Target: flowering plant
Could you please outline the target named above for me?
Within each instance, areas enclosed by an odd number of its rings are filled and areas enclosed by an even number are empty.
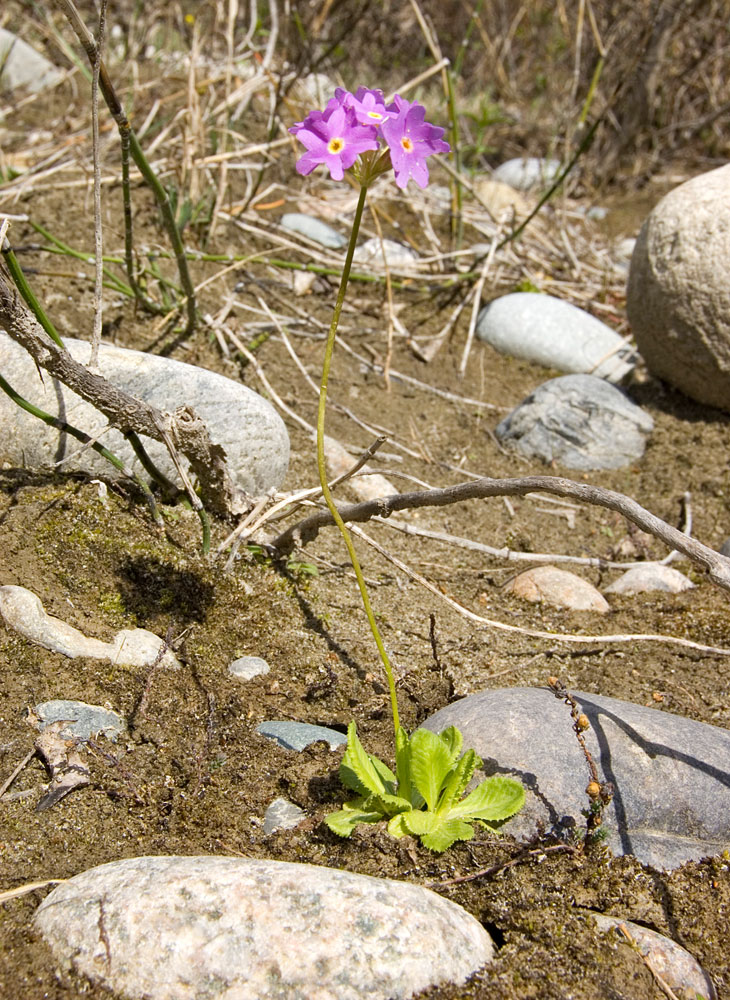
[[[397,186],[404,190],[411,178],[423,189],[430,179],[426,159],[431,155],[450,151],[450,145],[442,139],[445,129],[425,122],[425,108],[416,102],[410,102],[396,94],[392,103],[386,104],[382,91],[360,87],[354,95],[339,87],[323,112],[315,109],[306,118],[289,129],[308,150],[297,162],[296,169],[301,175],[308,175],[320,164],[326,165],[333,180],[343,180],[344,171],[354,168],[357,179],[365,185],[376,176],[393,168]]]
[[[349,725],[347,749],[339,772],[343,784],[359,795],[324,820],[333,832],[347,837],[359,823],[389,819],[388,830],[393,836],[414,835],[430,850],[443,851],[456,841],[473,837],[473,823],[499,822],[521,809],[525,793],[518,781],[494,775],[464,798],[471,777],[481,761],[472,749],[462,754],[462,735],[452,727],[439,736],[421,729],[409,736],[400,725],[393,669],[374,616],[359,561],[349,532],[333,500],[327,480],[324,450],[327,385],[335,340],[369,182],[392,168],[398,188],[405,189],[411,178],[423,189],[429,181],[427,157],[451,150],[442,137],[445,129],[425,122],[425,108],[398,95],[388,104],[381,91],[360,87],[354,95],[339,87],[324,110],[314,110],[288,130],[307,148],[295,167],[304,176],[325,164],[334,180],[343,180],[345,171],[350,171],[361,188],[325,350],[317,422],[317,463],[323,497],[346,545],[358,584],[362,602],[388,681],[395,738],[396,771],[365,751],[357,736],[355,723]]]

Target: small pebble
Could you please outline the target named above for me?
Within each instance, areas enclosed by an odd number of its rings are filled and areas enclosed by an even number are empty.
[[[347,244],[345,237],[330,226],[316,218],[302,213],[286,213],[281,218],[280,223],[284,228],[303,236],[328,248],[339,249]]]
[[[573,610],[597,612],[604,615],[611,608],[598,590],[591,584],[577,575],[550,565],[537,567],[519,574],[505,586],[504,590],[533,603],[543,602]]]
[[[300,722],[284,720],[285,721],[267,721],[260,724],[256,730],[260,734],[279,743],[283,748],[300,752],[314,742],[323,741],[328,743],[331,750],[335,750],[339,747],[345,745],[347,741],[346,735],[330,728]]]
[[[417,261],[419,256],[415,250],[398,242],[386,239],[372,238],[367,240],[356,249],[354,255],[354,260],[359,263],[370,264],[381,267],[383,266],[383,250],[389,267],[407,267]]]
[[[264,816],[264,833],[268,835],[280,830],[292,829],[298,826],[306,816],[305,812],[293,803],[279,796],[268,807]]]
[[[257,656],[242,656],[231,662],[228,669],[231,674],[242,680],[250,680],[258,676],[264,675],[270,673],[270,667],[266,660]]]
[[[654,562],[648,562],[643,565],[631,568],[609,586],[604,589],[604,593],[627,594],[635,594],[643,592],[659,591],[673,593],[679,593],[695,587],[693,583],[680,572],[669,566]]]

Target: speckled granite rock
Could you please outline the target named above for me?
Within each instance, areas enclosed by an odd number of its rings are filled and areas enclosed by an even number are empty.
[[[243,490],[255,495],[280,486],[288,469],[289,439],[285,425],[271,404],[252,390],[217,373],[156,355],[103,345],[99,357],[101,373],[114,385],[168,412],[184,404],[190,405],[207,424],[212,440],[225,449],[232,478]],[[63,465],[65,471],[79,471],[115,478],[119,473],[101,456],[48,426],[15,405],[4,393],[0,393],[0,462],[27,468],[46,468],[71,455]],[[45,374],[42,382],[32,358],[5,333],[0,330],[0,369],[13,388],[28,400],[95,437],[108,425],[105,417],[69,389]],[[145,475],[130,446],[117,430],[103,434],[102,443],[135,470]],[[144,438],[148,452],[160,469],[175,480],[176,472],[164,445]],[[68,338],[64,341],[72,356],[82,364],[88,361],[90,344]]]
[[[727,280],[727,261],[730,256],[730,164],[695,177],[671,191],[654,208],[641,229],[631,259],[626,304],[628,317],[639,349],[651,371],[694,399],[730,411],[730,286]]]
[[[614,783],[615,795],[603,818],[613,854],[632,854],[654,867],[671,869],[686,861],[720,853],[730,846],[730,731],[686,718],[612,698],[571,691],[591,723],[584,737],[604,780]],[[569,708],[549,690],[534,687],[485,690],[453,703],[429,718],[423,727],[439,732],[453,724],[462,731],[465,747],[473,747],[484,760],[486,773],[508,773],[520,779],[528,792],[525,809],[503,826],[504,831],[527,840],[542,823],[547,831],[565,837],[586,828],[582,811],[587,808],[588,767],[574,733]]]
[[[462,981],[492,958],[492,940],[479,922],[459,906],[419,886],[310,865],[225,857],[140,857],[113,862],[79,874],[53,890],[36,911],[35,924],[61,965],[70,966],[116,993],[146,1000],[402,1000],[431,985]]]

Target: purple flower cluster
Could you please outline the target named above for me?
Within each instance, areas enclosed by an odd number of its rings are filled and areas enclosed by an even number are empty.
[[[445,129],[425,122],[425,108],[416,102],[409,102],[396,94],[393,103],[386,104],[382,91],[360,88],[354,95],[339,87],[323,111],[313,110],[306,118],[289,129],[306,148],[306,153],[296,162],[296,170],[303,175],[310,174],[320,163],[328,167],[333,180],[342,180],[345,171],[355,166],[362,154],[382,150],[380,156],[369,159],[369,179],[392,165],[398,187],[404,189],[411,178],[422,188],[428,184],[429,175],[426,160],[431,154],[449,152],[451,146],[441,138]]]

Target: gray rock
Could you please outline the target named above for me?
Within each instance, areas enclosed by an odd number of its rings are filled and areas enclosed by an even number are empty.
[[[587,581],[573,573],[550,565],[543,565],[520,573],[505,585],[504,590],[524,599],[536,603],[544,602],[573,610],[597,612],[604,615],[611,608],[599,591]]]
[[[730,164],[696,177],[670,192],[655,207],[641,229],[631,261],[627,295],[627,312],[638,347],[650,370],[692,398],[706,404],[730,410],[730,286],[727,280],[727,262],[730,257]]]
[[[286,213],[281,218],[280,222],[282,226],[290,231],[301,235],[328,248],[339,249],[347,244],[346,238],[327,224],[316,218],[302,213]]]
[[[591,724],[584,737],[603,779],[614,784],[614,798],[603,814],[608,843],[615,855],[630,854],[657,868],[673,869],[688,860],[720,853],[730,846],[730,731],[613,698],[571,691]],[[586,787],[591,776],[573,730],[569,708],[548,689],[514,688],[483,691],[453,703],[429,718],[423,726],[438,733],[452,724],[462,731],[465,747],[473,747],[484,760],[486,773],[508,773],[520,779],[528,790],[525,809],[503,826],[504,832],[528,840],[542,823],[548,833],[565,837],[585,829]]]
[[[260,734],[277,742],[284,748],[300,752],[314,742],[323,741],[328,743],[332,751],[347,743],[347,738],[344,734],[329,728],[300,722],[284,720],[285,721],[267,721],[258,725],[256,731]]]
[[[60,735],[68,739],[89,739],[101,734],[114,741],[126,731],[126,720],[116,712],[100,707],[73,700],[53,700],[36,705],[33,711],[39,720],[39,727],[41,731],[53,723],[60,721],[69,722],[60,730]]]
[[[591,915],[595,921],[599,930],[605,933],[613,933],[622,940],[627,940],[620,928],[624,928],[653,971],[659,975],[675,994],[695,1000],[716,1000],[717,995],[711,979],[694,957],[687,951],[671,939],[655,931],[632,922],[612,916],[595,913]]]
[[[36,911],[35,924],[61,965],[74,968],[118,995],[155,1000],[402,1000],[432,985],[462,981],[492,958],[492,940],[479,922],[459,906],[420,886],[304,864],[223,857],[143,857],[111,862],[80,874],[54,889]]]
[[[62,77],[63,73],[31,46],[7,30],[0,28],[0,90],[12,90],[20,86],[34,93],[54,84]]]
[[[289,440],[285,425],[270,403],[252,390],[217,373],[159,356],[102,344],[99,357],[101,373],[116,386],[168,412],[184,404],[192,406],[207,425],[213,441],[225,449],[232,477],[242,489],[256,496],[280,485],[288,468]],[[117,477],[117,470],[91,449],[82,449],[78,442],[48,426],[19,408],[4,393],[0,394],[0,463],[29,468],[49,467],[72,455],[61,467],[67,471],[81,471],[98,476]],[[6,334],[0,330],[0,369],[13,388],[28,400],[95,437],[108,425],[105,417],[70,390],[44,373],[43,382],[31,357]],[[102,443],[140,474],[145,475],[130,446],[117,430],[102,434]],[[173,480],[177,474],[166,449],[159,442],[143,440],[155,464]],[[66,338],[65,344],[76,361],[88,362],[90,344]]]
[[[496,299],[480,311],[476,329],[477,337],[503,353],[570,373],[589,373],[617,383],[632,370],[632,351],[615,331],[594,317],[571,304],[549,295],[527,292],[516,292]]]
[[[371,264],[377,267],[383,267],[383,249],[385,253],[385,257],[389,267],[408,267],[414,264],[419,258],[418,252],[407,246],[389,239],[383,239],[381,244],[380,238],[370,238],[355,249],[354,260],[359,263]]]
[[[539,458],[548,463],[555,461],[569,468],[586,470],[620,468],[643,457],[646,437],[654,427],[652,417],[630,401],[624,393],[604,380],[590,375],[566,375],[549,381],[541,385],[496,427],[496,436],[528,458]]]
[[[605,588],[604,593],[633,594],[644,592],[659,591],[674,593],[678,593],[694,588],[694,584],[680,572],[669,566],[654,562],[648,562],[643,565],[631,568],[609,586]]]
[[[265,813],[264,820],[264,833],[268,835],[280,830],[292,829],[298,826],[306,816],[305,812],[293,803],[279,796],[270,804]]]
[[[267,675],[270,671],[270,667],[266,660],[257,656],[242,656],[231,662],[228,669],[231,674],[242,680],[250,680],[258,676]]]
[[[496,168],[493,175],[496,180],[509,185],[517,190],[526,191],[535,188],[547,188],[556,177],[560,169],[560,161],[554,159],[534,157],[526,157],[522,158],[514,158],[506,161]]]

